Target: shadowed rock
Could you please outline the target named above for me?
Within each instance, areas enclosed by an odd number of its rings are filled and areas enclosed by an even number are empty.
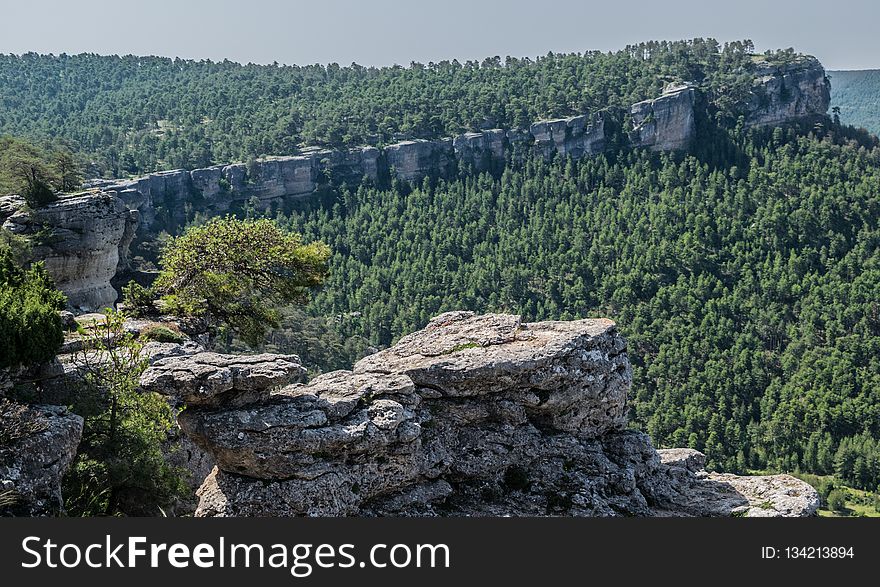
[[[657,450],[662,464],[656,476],[666,481],[655,486],[654,503],[654,514],[684,516],[800,517],[815,515],[820,505],[818,493],[809,485],[789,475],[744,476],[722,473],[708,473],[702,470],[706,460],[705,455],[695,450],[679,448]]]
[[[669,84],[660,97],[636,103],[630,108],[634,127],[629,137],[633,145],[639,147],[646,147],[656,151],[682,150],[688,148],[694,138],[696,130],[694,110],[695,90],[691,84]]]
[[[750,95],[746,105],[746,124],[750,126],[776,125],[801,119],[818,117],[826,114],[830,104],[830,83],[821,64],[815,58],[803,56],[788,64],[775,64],[764,61],[758,61]]]

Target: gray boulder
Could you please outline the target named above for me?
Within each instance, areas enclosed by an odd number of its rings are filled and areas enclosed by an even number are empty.
[[[73,462],[83,429],[83,419],[60,406],[26,406],[0,399],[0,492],[0,515],[41,516],[56,515],[64,511],[61,493],[61,479]]]
[[[791,477],[741,477],[704,472],[705,456],[687,449],[656,452],[646,434],[625,430],[626,396],[632,379],[624,342],[610,320],[525,323],[516,315],[451,312],[436,317],[422,330],[402,338],[395,346],[360,360],[352,370],[326,373],[308,384],[293,384],[242,406],[236,398],[220,394],[207,403],[192,394],[188,378],[175,393],[173,381],[162,385],[180,397],[197,399],[180,417],[181,430],[217,464],[199,490],[198,516],[388,515],[403,516],[448,515],[712,516],[733,515],[810,515],[819,505],[815,490]]]

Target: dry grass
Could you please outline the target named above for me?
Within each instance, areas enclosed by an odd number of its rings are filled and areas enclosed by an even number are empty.
[[[47,427],[47,423],[33,410],[26,405],[11,401],[5,398],[0,398],[0,447],[5,446],[21,438],[42,432]]]

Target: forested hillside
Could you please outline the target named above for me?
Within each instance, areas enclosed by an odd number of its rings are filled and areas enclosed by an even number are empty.
[[[859,70],[855,71],[833,71],[828,73],[832,79],[832,106],[840,107],[840,119],[846,124],[864,128],[875,134],[880,134],[880,70]]]
[[[488,58],[480,63],[447,61],[403,67],[277,66],[130,56],[66,55],[0,55],[0,133],[38,140],[63,141],[95,162],[91,172],[113,177],[171,168],[191,168],[267,155],[294,154],[303,145],[342,146],[390,142],[402,137],[437,138],[483,127],[523,127],[540,118],[585,113],[611,106],[624,106],[657,95],[668,79],[700,81],[710,88],[724,88],[726,99],[740,95],[749,87],[752,44],[747,41],[720,45],[712,39],[691,41],[642,43],[614,53],[550,54],[536,59]],[[794,53],[780,53],[781,59]]]
[[[660,446],[690,446],[706,451],[715,466],[730,470],[765,467],[837,474],[852,484],[873,489],[880,483],[880,254],[880,150],[874,142],[856,143],[844,127],[816,132],[793,128],[730,133],[741,163],[713,168],[694,156],[653,155],[643,151],[576,162],[533,160],[496,178],[486,175],[380,190],[368,187],[326,195],[324,201],[277,218],[309,241],[320,238],[333,249],[330,279],[308,310],[314,317],[328,317],[329,330],[308,341],[301,335],[316,324],[300,317],[272,338],[271,346],[322,360],[325,368],[343,368],[366,343],[382,347],[443,311],[455,309],[520,312],[529,320],[607,316],[616,320],[627,337],[635,370],[632,417]]]

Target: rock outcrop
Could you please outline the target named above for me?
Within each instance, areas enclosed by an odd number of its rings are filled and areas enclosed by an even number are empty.
[[[90,193],[63,197],[47,206],[31,211],[23,208],[24,202],[16,196],[6,197],[0,209],[6,210],[7,216],[0,219],[4,228],[16,234],[31,238],[33,258],[45,263],[46,268],[58,287],[67,295],[69,306],[79,310],[95,310],[114,305],[118,293],[109,283],[127,258],[129,244],[134,235],[134,226],[137,222],[137,215],[112,193]]]
[[[551,158],[555,152],[564,157],[568,156],[577,159],[598,154],[604,151],[606,146],[605,125],[605,116],[600,112],[594,116],[584,115],[560,119],[539,121],[531,125],[530,133],[534,139],[535,150],[546,158]]]
[[[659,515],[768,517],[802,517],[815,515],[820,503],[818,493],[809,485],[789,475],[744,476],[722,473],[709,473],[703,470],[706,462],[706,456],[694,449],[658,449],[660,460],[659,475],[667,481],[658,485],[659,491],[655,496],[656,504],[654,514]]]
[[[168,357],[144,373],[143,385],[189,404],[179,417],[182,431],[213,458],[217,465],[200,488],[199,516],[394,515],[414,516],[461,515],[811,515],[819,503],[814,489],[788,476],[746,478],[702,472],[705,457],[691,450],[656,452],[646,434],[626,429],[626,399],[632,378],[624,341],[610,320],[524,323],[516,316],[452,312],[437,317],[423,330],[404,337],[397,345],[360,360],[352,370],[327,373],[306,384],[296,384],[255,395],[248,384],[217,395],[208,390],[194,395],[190,377],[179,386],[165,376],[179,370],[189,373],[194,360]],[[208,382],[214,378],[206,369],[198,379]]]
[[[388,167],[401,179],[412,182],[434,173],[444,175],[449,173],[455,160],[454,156],[453,139],[448,138],[439,140],[413,140],[401,142],[387,146],[384,152]]]
[[[0,485],[0,515],[38,516],[55,515],[63,511],[63,503],[61,495],[61,478],[73,462],[83,429],[83,419],[59,406],[25,406],[0,398]]]
[[[630,110],[634,129],[630,134],[630,140],[634,146],[647,148],[657,151],[687,150],[695,136],[695,123],[694,106],[696,89],[690,84],[668,84],[659,98],[635,103]]]
[[[140,379],[140,385],[145,390],[175,397],[190,406],[233,406],[251,403],[267,398],[271,388],[302,379],[306,372],[295,355],[260,354],[256,355],[228,355],[206,352],[179,356],[169,356],[156,360]]]
[[[762,61],[757,63],[751,95],[746,106],[747,115],[746,123],[751,126],[776,125],[801,119],[822,116],[827,113],[830,103],[830,82],[823,67],[815,58],[803,56],[790,63],[778,64]]]

